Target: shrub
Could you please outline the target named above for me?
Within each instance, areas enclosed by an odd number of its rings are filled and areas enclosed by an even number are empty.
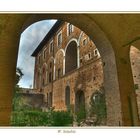
[[[90,116],[96,116],[96,118],[95,125],[99,125],[103,122],[102,121],[106,120],[107,115],[106,112],[106,108],[105,95],[102,88],[99,90],[95,91],[91,97],[90,104],[91,105],[90,110]]]
[[[30,111],[32,110],[25,110],[27,111],[23,110],[25,111],[15,111],[12,113],[11,124],[13,126],[68,126],[72,124],[73,120],[73,118],[71,114],[69,113],[71,112],[60,111],[62,112],[58,111],[51,111],[51,110],[47,112],[43,112],[34,110]]]
[[[76,112],[76,120],[78,123],[78,124],[86,118],[86,115],[85,106],[81,106],[78,112]]]
[[[55,112],[56,111],[52,112],[52,126],[68,126],[72,125],[73,121],[73,117],[71,113],[68,111],[59,111]]]

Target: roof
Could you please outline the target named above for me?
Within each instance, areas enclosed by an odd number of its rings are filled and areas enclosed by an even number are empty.
[[[63,21],[58,20],[46,35],[44,38],[37,47],[34,51],[31,56],[34,56],[35,57],[38,53],[50,39],[58,30],[60,26],[65,22]]]

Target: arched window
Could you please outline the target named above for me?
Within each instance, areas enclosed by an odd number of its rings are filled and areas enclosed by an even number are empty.
[[[78,90],[76,93],[75,98],[75,112],[79,112],[80,111],[85,110],[85,96],[83,91],[82,90]]]
[[[59,67],[58,72],[58,80],[61,76],[61,69]]]
[[[52,101],[53,97],[52,92],[49,93],[48,102],[48,106],[51,107],[52,107],[53,99]]]
[[[45,67],[43,67],[43,71],[42,80],[42,86],[46,85],[45,84],[45,78],[46,76]]]
[[[49,83],[52,82],[52,72],[50,72],[49,75]]]
[[[54,46],[53,39],[50,43],[50,47],[49,51],[51,54],[54,50]]]
[[[71,33],[73,32],[73,25],[69,23],[68,22],[67,29],[67,34],[68,36],[72,34]]]
[[[65,73],[69,72],[77,68],[77,43],[75,41],[71,41],[73,42],[69,42],[71,43],[67,46],[66,53],[65,68]]]
[[[70,87],[68,86],[66,86],[65,91],[65,104],[68,109],[70,106]]]

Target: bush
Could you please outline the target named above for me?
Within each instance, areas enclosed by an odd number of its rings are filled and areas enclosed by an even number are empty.
[[[104,93],[102,87],[101,89],[94,92],[91,98],[90,105],[91,105],[90,112],[90,116],[96,116],[96,118],[95,125],[99,125],[105,120],[106,120],[107,115],[106,110],[105,93],[104,95]]]
[[[79,110],[76,114],[76,120],[78,123],[78,124],[86,118],[86,113],[85,106],[81,106]]]
[[[15,111],[12,113],[11,124],[13,126],[67,126],[72,125],[73,119],[72,114],[71,116],[70,112],[60,111],[62,112],[58,111],[50,111],[46,112],[36,111],[27,110],[29,111]]]
[[[52,112],[52,126],[68,126],[72,125],[73,121],[73,117],[70,113],[69,111],[59,111],[55,112],[56,111]]]
[[[47,112],[33,111],[18,111],[17,113],[15,110],[12,114],[11,125],[14,126],[49,126],[50,124],[49,114]]]

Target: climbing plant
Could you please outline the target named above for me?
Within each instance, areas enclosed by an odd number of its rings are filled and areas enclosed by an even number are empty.
[[[90,116],[96,116],[96,121],[95,119],[94,125],[100,125],[105,121],[107,116],[106,111],[106,107],[105,96],[103,88],[99,88],[101,89],[95,91],[92,95],[90,101]]]

